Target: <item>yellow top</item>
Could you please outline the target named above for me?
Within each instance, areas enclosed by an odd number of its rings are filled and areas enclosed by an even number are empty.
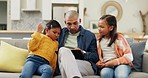
[[[54,41],[49,37],[38,32],[36,32],[31,35],[32,37],[31,41],[30,39],[28,44],[28,48],[30,52],[30,54],[32,54],[37,55],[42,57],[49,61],[50,64],[54,71],[56,67],[57,57],[56,51],[58,51],[58,42],[56,41]]]

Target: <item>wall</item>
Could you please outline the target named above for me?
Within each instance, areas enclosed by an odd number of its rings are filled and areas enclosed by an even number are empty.
[[[146,13],[148,10],[148,0],[128,0],[128,2],[124,2],[127,0],[114,0],[116,1],[121,5],[123,10],[123,14],[121,18],[118,22],[118,31],[121,32],[132,32],[132,28],[136,28],[136,32],[142,32],[143,28],[142,21],[139,13],[140,9],[143,13]],[[103,5],[106,1],[110,1],[108,0],[84,0],[84,7],[88,8],[87,9],[86,16],[84,16],[84,22],[85,28],[89,28],[89,24],[91,20],[98,20],[101,16],[101,6],[103,6]],[[148,24],[147,25],[148,27]]]
[[[54,3],[59,4],[63,3],[68,4],[78,4],[79,2],[78,0],[64,0],[66,1],[62,0],[63,1],[59,0],[59,1],[61,2],[57,2],[58,0],[53,0],[52,2],[47,0],[46,1],[46,2],[47,3],[43,4],[44,2],[41,0],[36,0],[36,9],[34,10],[35,9],[31,10],[33,9],[30,10],[30,8],[26,8],[27,6],[26,7],[27,0],[20,0],[20,6],[21,4],[20,8],[21,12],[20,10],[20,19],[10,20],[12,21],[8,23],[11,23],[11,28],[9,27],[10,29],[7,30],[11,30],[34,30],[32,31],[36,30],[37,26],[36,28],[37,24],[38,24],[42,21],[44,21],[42,20],[48,21],[50,20],[52,16],[50,16],[50,11],[52,14],[51,10],[53,9],[49,6],[46,6],[51,4],[49,3]],[[82,9],[81,11],[81,7],[79,7],[80,17],[82,17],[83,11]],[[11,3],[11,0],[8,1]],[[80,4],[80,5],[84,6],[81,4]],[[44,6],[45,8],[42,7]],[[81,2],[83,1],[79,1]],[[48,9],[48,13],[47,11]],[[61,22],[60,20],[59,22]],[[71,2],[73,3],[70,3]],[[83,24],[83,21],[82,22]]]
[[[132,32],[132,28],[136,28],[136,32],[142,32],[143,28],[142,21],[139,13],[140,9],[144,15],[148,10],[148,0],[128,0],[128,2],[125,2],[125,0],[114,0],[116,1],[121,5],[123,10],[123,14],[121,18],[118,22],[118,31],[121,32]],[[41,12],[25,12],[21,11],[21,20],[19,21],[14,21],[8,20],[8,28],[9,30],[14,29],[12,30],[16,30],[20,29],[18,30],[26,29],[31,30],[35,28],[36,27],[32,27],[32,25],[36,26],[41,20],[40,17],[41,19]],[[98,20],[101,16],[101,8],[106,1],[109,1],[107,0],[84,0],[84,7],[87,8],[86,13],[86,15],[84,17],[84,27],[88,29],[90,28],[90,24],[89,26],[91,20]],[[26,7],[26,0],[21,0],[21,8],[25,9]],[[41,9],[42,4],[40,3],[42,2],[41,0],[37,0],[37,9]],[[29,25],[31,24],[31,26],[27,28],[25,27]],[[148,20],[148,16],[146,19]],[[10,14],[9,12],[7,15]],[[9,0],[8,0],[6,1],[11,1]],[[10,6],[7,7],[10,8]],[[30,24],[27,23],[30,22]],[[9,16],[8,17],[9,19]],[[148,27],[148,24],[147,25]]]
[[[26,5],[27,1],[26,3],[27,0],[21,0],[21,4],[20,9],[21,7],[20,11],[21,9],[20,14],[21,12],[20,16],[21,14],[20,19],[21,20],[11,20],[11,29],[9,30],[25,30],[29,31],[34,30],[32,31],[36,30],[37,27],[36,27],[38,23],[42,21],[41,16],[41,4],[40,0],[36,0],[36,9],[38,10],[34,11],[31,11],[27,10],[27,5],[26,7],[27,3]]]

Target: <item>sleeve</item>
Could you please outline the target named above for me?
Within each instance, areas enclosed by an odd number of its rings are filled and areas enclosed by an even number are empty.
[[[88,39],[91,39],[86,42],[90,44],[86,44],[88,45],[89,45],[89,46],[84,56],[84,57],[86,60],[91,61],[95,63],[97,62],[99,58],[98,58],[97,45],[96,38],[94,34],[91,38]],[[89,43],[89,41],[90,41],[90,42]]]
[[[123,53],[123,55],[116,60],[120,63],[118,64],[128,64],[132,62],[133,60],[133,55],[130,47],[128,43],[124,37],[122,37],[122,39],[118,41],[117,45],[118,44],[119,44],[118,47],[118,51],[119,53]],[[122,42],[122,43],[121,44],[121,42]]]
[[[130,47],[128,43],[125,38],[121,36],[122,37],[118,40],[117,40],[115,44],[116,44],[115,49],[116,53],[119,58],[112,60],[110,60],[110,64],[113,65],[114,66],[122,64],[130,64],[133,60],[133,55]],[[111,63],[112,63],[113,64],[111,64]]]
[[[53,70],[55,70],[57,61],[57,55],[58,54],[54,53],[53,60],[51,62],[51,66]]]
[[[28,47],[29,51],[33,51],[32,52],[37,49],[40,43],[41,39],[41,34],[38,32],[33,33],[31,36],[32,36],[32,40],[31,38],[28,43]]]

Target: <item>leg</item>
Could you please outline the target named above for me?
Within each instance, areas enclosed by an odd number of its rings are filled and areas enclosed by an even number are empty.
[[[81,75],[86,76],[90,75],[94,75],[94,73],[93,69],[91,65],[88,61],[82,60],[76,60],[78,65],[79,70],[81,74]]]
[[[102,78],[113,78],[114,70],[115,69],[111,68],[106,67],[102,69],[100,73],[101,77]]]
[[[129,65],[120,65],[116,67],[115,70],[115,78],[129,78],[129,74],[131,71],[131,69]]]
[[[70,49],[62,47],[59,49],[58,62],[59,60],[59,67],[61,72],[62,78],[71,78],[75,76],[77,76],[81,78],[82,78],[82,77],[78,68],[78,66],[76,62],[75,58]],[[65,72],[66,76],[64,74]]]
[[[39,67],[37,71],[37,74],[41,75],[41,78],[51,78],[52,74],[52,70],[51,66],[47,64],[44,64],[40,66]]]
[[[24,66],[24,67],[20,76],[20,78],[32,78],[33,75],[38,67],[39,66],[32,61],[27,61]]]

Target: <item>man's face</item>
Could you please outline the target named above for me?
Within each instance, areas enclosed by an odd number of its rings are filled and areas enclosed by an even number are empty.
[[[65,20],[65,23],[67,27],[70,32],[70,33],[74,34],[78,32],[79,30],[79,21],[78,17],[75,16],[74,18],[69,18]]]

